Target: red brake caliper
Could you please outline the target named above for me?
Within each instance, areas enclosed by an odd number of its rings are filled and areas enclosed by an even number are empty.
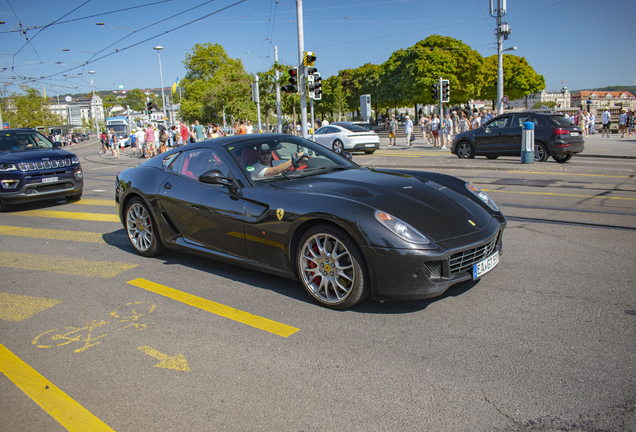
[[[319,253],[318,248],[316,244],[315,243],[312,247],[312,249],[315,253],[317,256]],[[319,286],[321,282],[321,276],[319,276],[314,279]],[[310,262],[310,268],[312,268],[312,269],[317,267],[317,266],[314,261]]]

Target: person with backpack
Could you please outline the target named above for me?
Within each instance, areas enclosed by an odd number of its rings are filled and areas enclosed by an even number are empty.
[[[136,155],[137,150],[136,135],[136,129],[133,129],[131,134],[129,138],[130,142],[130,146],[133,151],[133,155]]]

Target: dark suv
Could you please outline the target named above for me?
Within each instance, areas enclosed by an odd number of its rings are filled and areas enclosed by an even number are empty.
[[[451,146],[451,152],[461,158],[471,158],[482,155],[490,159],[495,159],[500,156],[520,156],[521,152],[522,130],[523,123],[529,121],[534,123],[534,161],[539,162],[545,161],[550,156],[556,161],[561,163],[566,162],[575,154],[584,151],[584,142],[582,129],[560,114],[545,114],[522,112],[504,114],[494,118],[479,128],[457,134],[453,139]]]
[[[64,197],[69,200],[76,200],[81,198],[83,187],[83,175],[78,156],[61,148],[61,143],[53,143],[34,129],[2,129],[0,133],[0,211],[5,211],[7,204]]]

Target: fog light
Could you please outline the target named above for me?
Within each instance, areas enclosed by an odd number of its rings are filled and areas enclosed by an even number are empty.
[[[83,174],[82,171],[77,171],[76,173],[75,171],[75,176],[77,180],[81,180],[83,178]]]
[[[20,182],[19,180],[3,180],[1,181],[3,189],[16,189],[18,186]]]

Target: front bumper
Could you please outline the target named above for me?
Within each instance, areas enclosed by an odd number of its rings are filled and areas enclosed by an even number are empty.
[[[470,239],[464,238],[441,243],[437,250],[399,249],[372,247],[362,247],[369,269],[372,286],[372,298],[379,300],[413,300],[431,298],[442,294],[453,285],[468,280],[472,280],[472,266],[496,251],[502,254],[502,236],[506,223],[494,218],[490,225],[477,235],[472,235]],[[480,241],[475,241],[477,237],[481,237]]]
[[[56,172],[50,172],[43,173],[38,172],[18,173],[8,173],[0,176],[0,182],[6,182],[6,184],[19,184],[14,188],[4,187],[4,183],[0,185],[0,200],[8,204],[42,200],[60,198],[77,194],[82,192],[83,188],[83,174],[80,164],[73,169]],[[45,180],[55,178],[58,180],[49,182]]]

